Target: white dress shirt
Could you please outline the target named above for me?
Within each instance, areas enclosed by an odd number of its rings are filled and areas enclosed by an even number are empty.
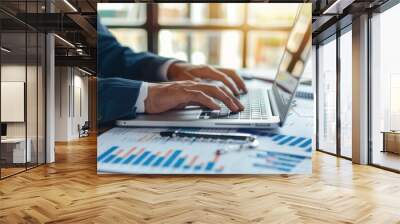
[[[148,84],[147,82],[143,82],[140,88],[138,97],[136,101],[135,108],[136,106],[136,113],[144,113],[145,111],[145,104],[144,102],[147,97],[148,93]],[[171,64],[177,60],[172,59],[170,60],[169,60],[162,65],[158,74],[161,81],[168,81],[168,77],[167,76],[168,70]]]

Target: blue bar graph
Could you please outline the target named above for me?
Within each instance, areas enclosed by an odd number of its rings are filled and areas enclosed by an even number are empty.
[[[179,158],[174,165],[173,168],[180,168],[180,167],[184,162],[186,158],[184,156],[183,158]]]
[[[312,139],[309,139],[307,140],[298,147],[304,148],[308,146],[312,143]]]
[[[123,164],[127,164],[131,162],[136,156],[137,155],[133,154],[131,155],[125,160],[124,160]]]
[[[182,151],[181,150],[177,150],[172,153],[172,154],[163,165],[163,167],[169,167],[179,155]]]
[[[281,161],[288,162],[297,163],[302,161],[302,159],[294,158],[290,158],[282,156],[277,156],[279,157],[273,157]],[[264,159],[269,158],[274,156],[263,154],[258,153],[256,156],[258,158],[266,158]]]
[[[267,169],[280,170],[278,171],[290,172],[291,170],[291,168],[284,167],[274,166],[269,165],[265,164],[254,163],[253,166],[255,167]]]
[[[307,138],[302,137],[298,137],[298,138],[289,144],[289,146],[295,146]]]
[[[115,146],[112,146],[114,147],[111,147],[100,155],[97,159],[97,161],[101,161],[114,151],[119,147]]]
[[[270,163],[276,166],[283,166],[288,168],[292,168],[296,166],[296,164],[284,162],[274,161],[271,161],[267,163]]]
[[[133,163],[133,165],[137,165],[141,163],[139,162],[141,162],[151,153],[148,151],[146,151],[136,159]]]
[[[116,164],[123,160],[123,158],[121,157],[119,157],[115,159],[112,163]]]
[[[134,149],[125,152],[121,149],[118,150],[119,146],[111,147],[102,153],[98,158],[99,162],[110,165],[140,166],[143,166],[143,168],[151,166],[155,168],[175,169],[190,170],[201,172],[223,172],[223,165],[217,168],[219,155],[214,157],[213,160],[202,162],[200,163],[195,161],[198,159],[198,155],[194,155],[188,156],[189,155],[181,156],[184,150],[177,150],[169,149],[165,155],[160,156],[160,152],[155,153],[154,151],[142,149],[136,153],[134,153]],[[275,161],[283,166],[286,161]]]
[[[102,161],[105,163],[111,162],[116,156],[117,155],[113,154],[111,155]]]
[[[151,155],[149,158],[148,157],[146,161],[145,159],[145,163],[144,161],[143,166],[147,166],[151,164],[150,163],[158,156],[155,154]]]
[[[193,168],[196,170],[201,170],[202,166],[202,164],[198,165],[197,165]]]
[[[162,163],[165,158],[166,157],[159,157],[152,165],[153,167],[157,167],[158,166]]]
[[[215,162],[208,162],[208,163],[205,169],[209,171],[212,170],[215,164]]]
[[[294,136],[288,136],[288,137],[284,139],[277,144],[282,145],[286,144],[295,138]]]
[[[284,137],[286,136],[284,135],[278,135],[272,138],[273,141],[278,141]]]
[[[280,157],[285,158],[293,158],[301,160],[305,160],[303,159],[310,158],[302,155],[296,155],[284,153],[278,152],[274,152],[268,151],[264,153],[270,156]]]

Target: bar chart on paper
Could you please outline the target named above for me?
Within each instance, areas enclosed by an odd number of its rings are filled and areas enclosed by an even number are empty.
[[[112,146],[98,157],[98,162],[103,165],[122,168],[128,168],[132,170],[138,169],[140,171],[147,170],[157,171],[162,173],[164,171],[168,172],[179,171],[206,172],[221,172],[224,168],[223,166],[217,167],[217,165],[220,155],[215,155],[208,161],[200,161],[199,156],[197,155],[191,155],[185,154],[184,150],[174,149],[169,149],[163,153],[160,151],[155,152],[147,150],[144,148],[140,148],[134,147],[129,150],[120,149],[116,146]]]
[[[254,174],[277,173],[301,173],[310,172],[310,165],[311,151],[308,151],[311,146],[311,140],[305,137],[287,136],[272,133],[260,135],[260,150],[245,151],[223,154],[216,153],[216,151],[227,147],[230,143],[216,140],[212,141],[197,139],[184,138],[180,139],[160,137],[158,133],[166,129],[117,128],[114,128],[100,136],[98,140],[98,155],[97,157],[98,171],[102,173],[121,173],[144,174],[244,174],[249,173]],[[298,153],[287,152],[286,148],[292,148],[293,151]]]

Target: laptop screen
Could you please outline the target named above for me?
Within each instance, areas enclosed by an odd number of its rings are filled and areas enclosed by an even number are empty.
[[[282,59],[278,69],[273,86],[273,91],[279,111],[281,122],[283,123],[285,119],[296,90],[308,59],[311,49],[311,28],[312,8],[311,3],[303,3],[300,8],[288,39]]]

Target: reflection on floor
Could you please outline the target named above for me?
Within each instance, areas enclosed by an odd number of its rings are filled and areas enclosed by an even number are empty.
[[[383,152],[376,150],[373,155],[373,164],[379,165],[385,167],[386,167],[400,171],[400,155],[398,154],[393,153],[389,152]]]
[[[0,177],[3,178],[13,175],[26,170],[37,166],[37,164],[35,163],[27,163],[25,167],[25,164],[17,164],[19,165],[11,164],[7,164],[9,165],[2,164],[3,166],[0,171],[1,175]]]
[[[14,174],[25,170],[25,167],[21,168],[1,168],[1,178],[3,178]]]

